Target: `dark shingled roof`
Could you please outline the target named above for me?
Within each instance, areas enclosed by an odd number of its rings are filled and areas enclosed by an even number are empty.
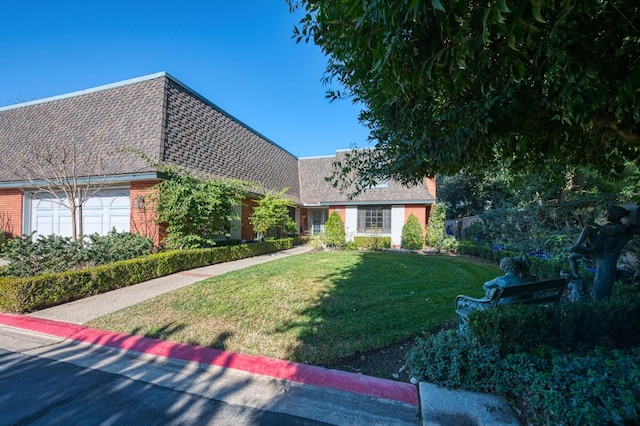
[[[91,91],[75,96],[62,97],[3,108],[0,112],[0,150],[3,156],[1,160],[5,166],[0,168],[0,181],[16,181],[21,179],[10,171],[8,166],[18,166],[27,159],[33,158],[31,151],[42,143],[48,147],[75,146],[79,153],[97,155],[104,159],[104,174],[111,175],[138,173],[151,171],[149,164],[138,156],[118,151],[123,148],[139,150],[153,159],[158,160],[160,142],[162,137],[164,79],[158,78],[137,83],[124,85],[98,91]],[[78,170],[78,176],[85,176],[91,170]]]
[[[64,144],[74,145],[79,153],[98,155],[105,163],[103,174],[112,176],[151,172],[155,171],[146,160],[124,150],[137,150],[154,162],[178,165],[193,171],[202,172],[218,177],[229,177],[257,182],[266,190],[278,191],[289,187],[288,195],[296,202],[300,202],[297,158],[217,107],[164,72],[152,75],[57,97],[0,108],[0,147],[5,165],[15,165],[30,157],[30,150],[42,142],[48,147],[60,147]],[[12,173],[11,167],[0,167],[0,182],[22,181],[22,177]],[[96,171],[86,167],[76,174],[83,177]]]
[[[435,203],[435,197],[429,191],[426,184],[409,187],[403,186],[397,182],[389,181],[387,187],[369,189],[352,200],[348,200],[348,194],[341,194],[338,188],[334,188],[325,178],[331,175],[333,168],[332,164],[345,153],[338,151],[335,156],[304,158],[299,159],[299,170],[301,191],[303,202],[308,205],[319,204],[371,203],[378,202],[387,204],[400,203]]]

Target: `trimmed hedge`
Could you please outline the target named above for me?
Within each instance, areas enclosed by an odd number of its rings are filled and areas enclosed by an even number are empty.
[[[128,286],[181,271],[288,249],[293,246],[293,239],[287,238],[279,240],[213,248],[169,251],[81,270],[22,278],[0,277],[0,310],[17,313],[26,313],[65,303],[119,288]]]
[[[623,291],[599,303],[592,302],[560,303],[555,306],[523,305],[500,305],[493,309],[473,311],[469,316],[470,329],[481,345],[488,346],[493,345],[498,346],[502,355],[513,353],[534,351],[541,347],[552,347],[567,351],[596,346],[615,347],[629,346],[637,348],[640,344],[640,295],[634,290]]]
[[[354,236],[354,242],[357,246],[357,247],[369,250],[380,250],[391,247],[391,237],[385,236]]]

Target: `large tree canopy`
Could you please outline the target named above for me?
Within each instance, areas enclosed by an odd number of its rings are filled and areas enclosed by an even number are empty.
[[[346,92],[330,90],[329,95],[336,98],[346,97],[363,104],[361,119],[368,127],[377,149],[353,151],[346,163],[339,164],[343,177],[356,170],[364,185],[381,178],[395,178],[408,184],[437,173],[454,174],[460,170],[480,171],[498,164],[506,164],[514,170],[536,170],[542,167],[587,165],[607,174],[621,173],[625,160],[637,160],[640,139],[640,3],[636,0],[437,0],[288,0],[292,9],[306,12],[293,34],[299,40],[313,40],[329,57],[326,79],[338,83]]]

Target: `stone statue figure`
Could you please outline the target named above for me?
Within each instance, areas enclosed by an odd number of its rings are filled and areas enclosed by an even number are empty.
[[[536,278],[529,273],[529,263],[526,257],[522,256],[523,257],[507,257],[500,260],[500,267],[506,274],[485,283],[483,287],[486,293],[485,297],[489,299],[494,289],[500,287],[506,287],[529,282],[536,281]],[[514,301],[512,297],[499,300],[502,303]]]
[[[597,265],[593,288],[591,296],[596,302],[608,297],[611,293],[617,265],[617,260],[624,246],[633,236],[640,233],[640,226],[635,223],[624,223],[623,220],[629,216],[629,209],[619,206],[612,206],[607,209],[605,216],[605,222],[602,226],[589,221],[585,223],[577,241],[569,250],[568,261],[574,278],[581,279],[578,270],[577,259],[584,257],[594,258]]]

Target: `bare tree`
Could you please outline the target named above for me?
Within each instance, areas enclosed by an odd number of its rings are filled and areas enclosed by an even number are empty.
[[[106,177],[103,158],[95,152],[88,151],[77,142],[67,142],[52,144],[47,141],[30,142],[22,147],[14,164],[4,164],[5,168],[24,182],[24,192],[32,193],[35,197],[46,195],[51,197],[51,201],[68,209],[71,214],[72,236],[74,242],[83,232],[82,208],[85,202],[105,187],[105,181]]]

